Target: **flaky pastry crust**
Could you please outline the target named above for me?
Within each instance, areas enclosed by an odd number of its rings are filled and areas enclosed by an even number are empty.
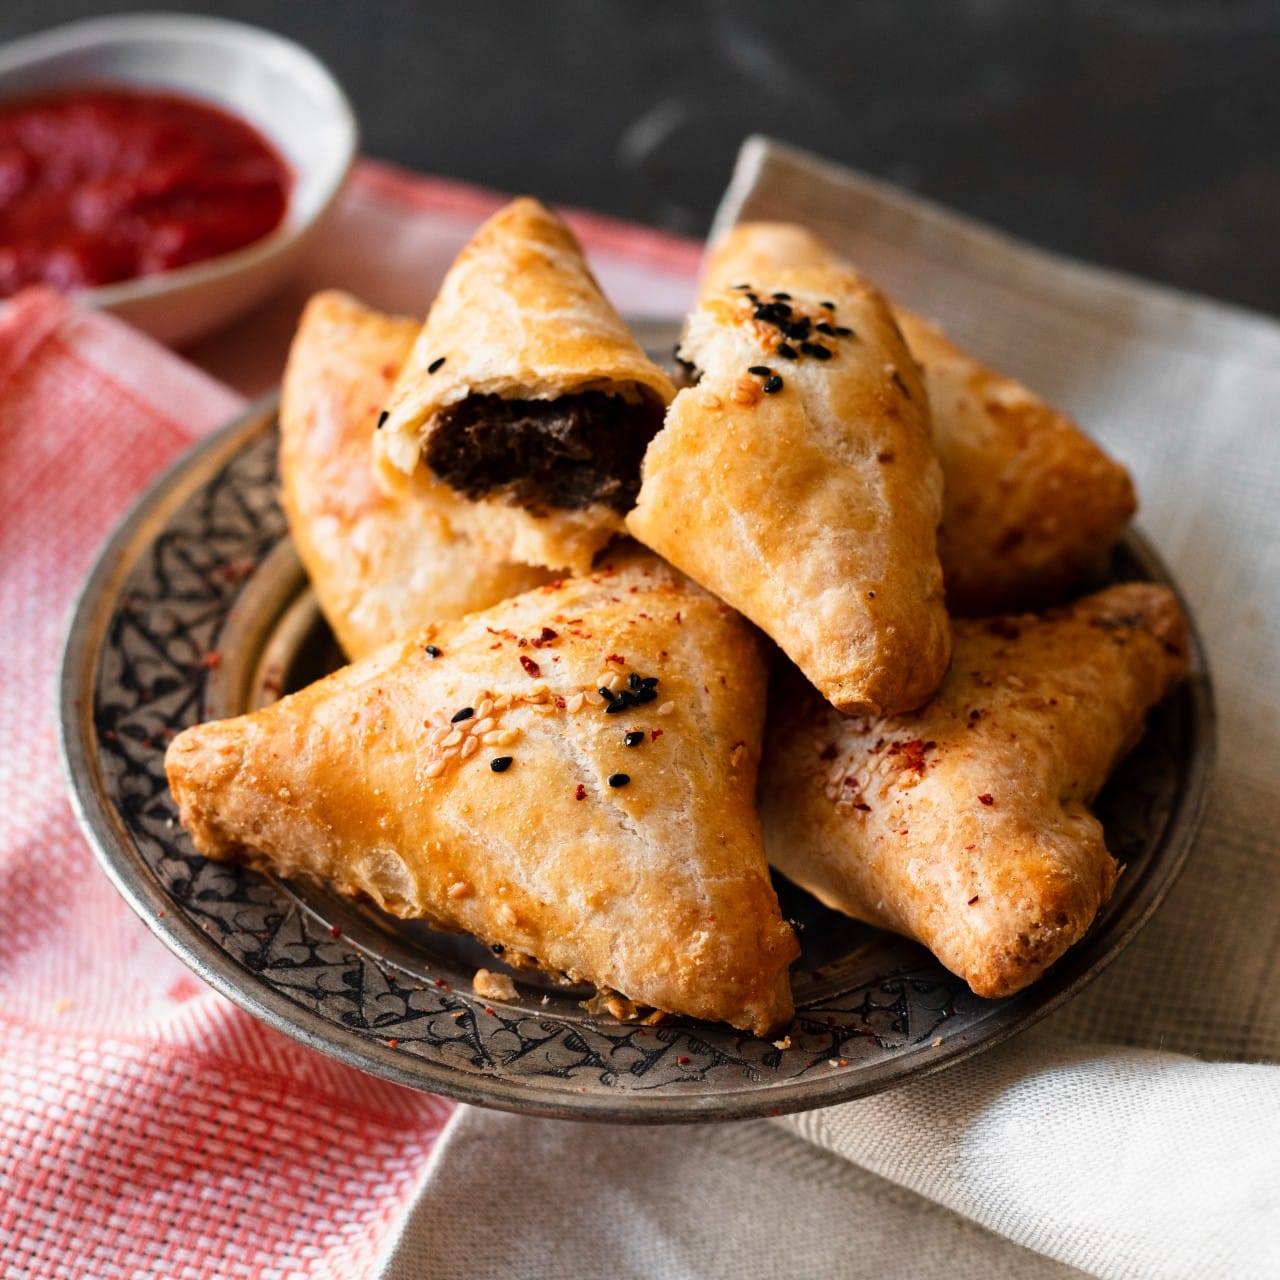
[[[770,259],[768,232],[749,236],[735,228],[711,256],[679,353],[701,374],[696,385],[680,392],[646,454],[639,501],[627,521],[632,534],[746,615],[779,644],[824,696],[842,711],[892,712],[918,706],[936,690],[948,663],[949,637],[936,544],[943,481],[931,439],[927,400],[916,369],[884,302],[866,281],[834,260],[796,267]]]
[[[619,992],[638,1004],[769,1033],[790,1020],[789,965],[799,951],[770,884],[753,798],[763,717],[765,672],[757,637],[739,617],[651,556],[637,554],[589,577],[541,587],[462,621],[433,625],[255,714],[189,728],[172,741],[165,764],[184,825],[201,854],[316,878],[369,897],[390,912],[471,933],[504,951],[508,962],[537,966]],[[611,713],[598,688],[643,689],[654,676],[653,692]]]
[[[385,407],[389,416],[374,445],[382,481],[392,492],[425,475],[421,453],[439,412],[472,396],[497,396],[506,400],[547,401],[596,391],[632,402],[647,398],[666,406],[676,391],[667,375],[647,357],[600,290],[576,240],[564,223],[535,199],[521,198],[502,209],[480,228],[452,265]],[[492,558],[586,572],[595,554],[624,529],[621,513],[600,502],[575,510],[532,511],[495,495],[467,503],[465,529]]]
[[[1118,761],[1137,743],[1147,713],[1185,673],[1188,660],[1184,618],[1171,591],[1151,583],[1115,586],[1049,613],[957,622],[953,665],[937,697],[915,715],[842,718],[795,677],[777,681],[770,708],[759,802],[772,865],[837,911],[919,940],[981,996],[1004,997],[1034,981],[1084,933],[1114,888],[1118,869],[1089,805]]]
[[[371,450],[380,411],[420,328],[415,320],[374,312],[345,293],[330,291],[313,296],[303,313],[286,365],[280,409],[282,502],[296,546],[323,612],[347,656],[357,658],[429,621],[451,619],[487,607],[548,580],[550,572],[532,566],[491,561],[457,525],[465,501],[440,482],[424,482],[412,492],[385,493],[374,480]]]

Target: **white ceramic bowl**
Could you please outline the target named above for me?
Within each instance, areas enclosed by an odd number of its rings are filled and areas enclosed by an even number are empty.
[[[206,17],[138,14],[109,17],[72,24],[0,47],[0,100],[86,85],[114,84],[169,89],[213,102],[249,121],[274,144],[292,171],[293,183],[284,219],[276,231],[244,248],[180,269],[76,293],[78,303],[111,311],[160,340],[173,345],[189,342],[230,322],[284,282],[338,196],[357,152],[357,128],[349,103],[330,73],[311,53],[280,36],[247,25]]]

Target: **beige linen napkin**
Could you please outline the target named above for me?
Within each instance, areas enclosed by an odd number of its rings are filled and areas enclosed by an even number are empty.
[[[1133,470],[1142,500],[1141,522],[1185,590],[1207,644],[1220,707],[1220,761],[1203,831],[1180,883],[1139,939],[1084,993],[1031,1032],[961,1065],[876,1097],[772,1122],[642,1131],[531,1119],[460,1108],[432,1159],[415,1208],[383,1273],[389,1277],[590,1275],[704,1277],[1056,1277],[1080,1272],[1107,1277],[1280,1277],[1280,863],[1280,327],[1274,320],[1051,257],[858,175],[756,137],[745,143],[716,227],[744,218],[800,220],[834,243],[897,298],[938,321],[965,346],[1067,408]]]

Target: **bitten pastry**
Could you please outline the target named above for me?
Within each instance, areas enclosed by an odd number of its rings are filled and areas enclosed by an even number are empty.
[[[517,965],[535,965],[621,993],[638,1004],[767,1033],[787,1024],[792,1012],[788,967],[799,951],[770,884],[753,798],[764,712],[765,672],[758,639],[741,618],[650,556],[637,554],[596,575],[539,588],[458,622],[433,625],[253,715],[188,728],[167,749],[166,767],[183,823],[201,854],[329,881],[396,914],[475,934]]]
[[[937,539],[949,611],[956,616],[1036,607],[1064,597],[1102,563],[1137,507],[1129,474],[1065,416],[1017,382],[986,367],[906,308],[894,305],[893,315],[922,374],[930,405],[934,439],[944,479],[942,520]],[[821,269],[840,262],[820,239],[798,224],[742,223],[733,229],[731,242],[744,280],[780,264],[794,269]]]
[[[486,222],[454,261],[389,401],[375,447],[384,483],[395,490],[409,477],[433,475],[470,500],[463,527],[491,558],[586,572],[597,552],[619,533],[638,488],[640,460],[675,390],[668,376],[648,359],[599,289],[570,230],[539,202],[523,197]]]
[[[282,501],[293,539],[324,613],[346,654],[354,659],[430,621],[460,617],[545,582],[551,576],[545,569],[488,560],[457,527],[456,516],[465,501],[442,483],[423,483],[410,492],[387,496],[375,482],[370,454],[377,417],[420,327],[413,319],[382,315],[338,291],[313,296],[303,313],[285,371],[280,414]]]
[[[927,399],[916,368],[880,295],[854,272],[833,262],[797,267],[770,260],[768,234],[753,235],[748,244],[735,228],[712,256],[679,351],[698,381],[678,395],[645,456],[640,494],[627,526],[635,536],[739,610],[773,638],[831,703],[843,712],[897,712],[918,706],[936,691],[948,663],[949,636],[936,543],[943,482],[931,439]]]
[[[1005,997],[1032,982],[1082,936],[1113,890],[1118,868],[1105,846],[1102,826],[1087,808],[1117,762],[1138,742],[1147,713],[1185,673],[1188,661],[1184,619],[1170,590],[1150,583],[1111,587],[1055,612],[956,623],[953,665],[937,698],[913,716],[842,719],[797,678],[779,681],[771,703],[760,794],[767,849],[773,865],[830,907],[920,941],[980,996]]]
[[[911,350],[921,368],[933,413],[935,441],[944,475],[944,505],[938,544],[951,614],[971,615],[1038,606],[1061,598],[1100,567],[1136,509],[1136,495],[1128,473],[1067,418],[1017,382],[990,369],[956,347],[934,327],[899,307],[894,313]]]

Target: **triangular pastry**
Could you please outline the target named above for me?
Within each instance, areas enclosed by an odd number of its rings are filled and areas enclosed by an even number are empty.
[[[757,636],[736,614],[652,557],[636,554],[592,576],[542,587],[461,621],[429,627],[255,714],[189,728],[172,741],[165,764],[184,824],[201,854],[269,867],[285,876],[310,875],[371,898],[387,911],[475,934],[518,965],[535,965],[621,993],[638,1004],[767,1033],[787,1023],[792,1011],[788,967],[799,951],[770,884],[753,798],[764,712],[765,671]]]
[[[1039,606],[1061,598],[1102,563],[1136,509],[1134,488],[1127,472],[1067,417],[1014,380],[985,366],[905,307],[893,305],[893,315],[923,377],[931,412],[934,440],[944,479],[942,519],[937,538],[950,614],[972,615]],[[778,266],[818,270],[841,262],[819,238],[802,226],[786,223],[743,223],[733,228],[729,239],[738,269],[746,279]]]
[[[913,362],[879,294],[857,274],[834,261],[796,268],[770,261],[766,236],[743,246],[736,230],[713,252],[678,353],[699,380],[679,394],[645,456],[640,494],[627,526],[635,536],[747,616],[778,643],[826,698],[842,711],[898,712],[921,704],[936,690],[948,663],[949,633],[936,545],[943,482],[931,439],[927,399]]]
[[[427,622],[464,616],[546,581],[549,571],[525,565],[490,561],[458,527],[456,514],[466,501],[440,482],[388,496],[375,481],[371,456],[376,420],[421,326],[415,320],[373,312],[348,295],[330,290],[310,299],[292,344],[284,378],[280,413],[282,502],[294,541],[322,609],[346,654],[355,659]]]
[[[944,476],[944,501],[939,546],[950,613],[971,616],[1042,605],[1062,598],[1100,567],[1136,509],[1136,497],[1130,475],[1067,417],[1014,380],[997,373],[952,344],[939,330],[900,307],[894,313],[923,375],[933,414],[935,441]]]
[[[669,378],[645,354],[599,289],[572,234],[557,217],[535,200],[522,197],[484,223],[452,265],[392,394],[375,448],[384,482],[394,490],[410,477],[433,475],[469,499],[464,528],[492,558],[585,572],[597,552],[619,533],[637,491],[640,460],[675,390]]]
[[[1047,614],[956,622],[953,665],[936,699],[915,714],[888,718],[841,718],[797,677],[775,681],[761,775],[761,813],[773,866],[836,910],[919,940],[981,996],[1006,996],[1033,981],[1081,937],[1112,892],[1118,869],[1089,805],[1113,768],[1141,736],[1145,715],[1186,672],[1188,657],[1185,625],[1174,595],[1161,585],[1119,585]]]

